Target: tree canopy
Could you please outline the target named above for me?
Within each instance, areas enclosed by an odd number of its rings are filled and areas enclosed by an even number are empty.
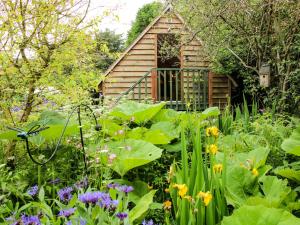
[[[278,109],[295,113],[300,111],[300,66],[299,62],[300,56],[299,52],[300,40],[300,5],[299,1],[280,0],[260,0],[240,1],[230,0],[226,1],[186,0],[176,0],[175,3],[177,10],[181,13],[197,35],[202,39],[206,49],[212,60],[215,72],[242,78],[245,92],[249,95],[255,97],[265,106],[274,106]],[[270,87],[260,87],[259,82],[259,70],[264,63],[271,66],[271,83]]]
[[[92,60],[93,56],[90,53],[94,46],[94,42],[91,36],[86,32],[86,28],[93,25],[84,21],[89,7],[89,1],[82,0],[72,1],[65,0],[37,1],[19,0],[21,1],[8,0],[4,1],[0,1],[1,17],[0,23],[0,70],[1,74],[0,79],[0,109],[11,123],[22,123],[27,122],[31,113],[37,110],[45,104],[53,103],[58,105],[68,98],[75,102],[82,101],[82,96],[88,93],[89,88],[95,80],[97,75]],[[60,93],[59,97],[53,92]]]
[[[154,2],[152,3],[146,4],[141,8],[138,10],[137,15],[135,20],[132,24],[132,26],[128,33],[126,44],[126,46],[129,46],[138,36],[152,21],[154,18],[158,16],[162,8],[162,4],[159,2]]]
[[[120,55],[124,49],[124,41],[121,34],[117,34],[113,31],[107,29],[104,31],[100,31],[95,34],[96,47],[95,52],[96,52],[96,56],[95,60],[96,68],[102,71],[105,71]]]

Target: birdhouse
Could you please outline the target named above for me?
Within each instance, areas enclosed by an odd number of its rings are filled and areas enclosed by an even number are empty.
[[[270,85],[270,65],[268,64],[263,64],[259,70],[260,86],[263,87],[269,87]]]

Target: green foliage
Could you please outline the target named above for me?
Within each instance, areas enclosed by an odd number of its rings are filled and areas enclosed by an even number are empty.
[[[152,190],[141,198],[135,207],[131,210],[129,214],[130,222],[131,224],[138,219],[143,216],[144,212],[145,214],[147,210],[148,210],[150,205],[153,201],[153,197],[154,197],[156,191],[154,190]]]
[[[228,217],[225,217],[221,224],[224,225],[245,225],[243,224],[252,225],[266,225],[264,224],[273,225],[289,225],[291,224],[296,225],[300,224],[300,219],[297,218],[291,214],[281,209],[269,208],[262,206],[263,205],[257,206],[247,206],[245,205],[235,211],[232,216]]]
[[[133,23],[131,28],[128,33],[126,44],[128,47],[138,36],[153,20],[155,18],[158,16],[161,10],[162,6],[162,4],[158,2],[154,2],[145,5],[141,8],[140,8],[138,12],[135,20]]]
[[[140,140],[129,139],[125,139],[124,141],[108,143],[108,147],[111,154],[115,154],[116,156],[112,163],[111,168],[118,173],[122,177],[131,169],[140,166],[144,165],[156,159],[160,158],[162,151],[161,149],[157,147],[150,143]],[[109,154],[105,159],[104,163],[110,163],[106,161],[109,159]]]
[[[107,29],[104,31],[100,31],[95,34],[95,38],[96,46],[94,52],[95,50],[95,64],[96,68],[102,71],[103,71],[107,70],[110,65],[118,58],[123,51],[124,49],[124,41],[121,34],[117,34],[113,31]]]
[[[112,116],[119,118],[124,121],[128,121],[132,120],[139,125],[144,124],[157,114],[165,105],[167,103],[162,103],[151,105],[141,103],[133,102],[135,101],[132,101],[116,106],[110,114]]]
[[[298,126],[293,132],[291,136],[287,139],[284,140],[281,146],[283,150],[285,150],[287,153],[292,154],[298,156],[300,156],[300,126]]]
[[[300,111],[299,104],[300,89],[299,84],[300,80],[299,65],[300,28],[297,17],[300,13],[299,2],[295,1],[281,0],[277,0],[269,2],[262,0],[248,1],[246,4],[232,0],[226,1],[215,1],[208,3],[204,0],[177,0],[175,3],[176,8],[184,18],[193,31],[197,32],[198,37],[205,43],[205,50],[212,62],[212,68],[217,73],[230,75],[238,82],[241,89],[250,97],[255,96],[262,107],[271,107],[276,104],[276,110],[280,112],[287,112],[298,115]],[[265,64],[270,65],[271,71],[270,87],[261,87],[259,80],[260,67]]]

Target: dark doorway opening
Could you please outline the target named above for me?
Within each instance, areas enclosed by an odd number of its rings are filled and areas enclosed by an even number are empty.
[[[170,101],[174,100],[178,101],[181,97],[181,82],[180,69],[181,65],[180,48],[180,38],[175,34],[157,34],[157,67],[158,69],[157,74],[158,78],[157,91],[158,100]]]

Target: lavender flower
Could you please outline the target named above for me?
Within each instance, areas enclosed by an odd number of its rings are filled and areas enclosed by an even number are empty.
[[[30,187],[27,191],[28,194],[33,197],[33,196],[37,195],[38,191],[39,190],[38,185],[33,185],[35,186]]]
[[[111,183],[107,185],[107,188],[111,189],[115,189],[119,187],[120,185],[117,183]]]
[[[88,203],[94,204],[98,202],[99,200],[105,193],[101,192],[97,191],[99,192],[88,192],[84,194],[80,195],[79,195],[78,199],[82,202],[87,204]]]
[[[103,208],[108,209],[111,207],[112,200],[109,194],[105,193],[103,193],[103,194],[99,200],[100,202],[99,201],[99,206]]]
[[[127,196],[128,193],[133,191],[135,189],[131,186],[124,185],[120,186],[116,189],[118,190],[125,193]]]
[[[22,224],[25,225],[41,225],[41,224],[40,220],[38,216],[30,216],[22,215],[21,220],[22,220]]]
[[[142,225],[155,225],[152,219],[148,221],[144,220],[143,219]]]
[[[120,212],[115,215],[119,218],[119,219],[123,221],[124,219],[128,217],[128,214],[124,212]]]
[[[88,185],[88,178],[86,177],[84,177],[83,180],[80,181],[75,183],[74,185],[77,190],[83,189],[87,187]]]
[[[58,192],[58,195],[61,201],[68,202],[71,200],[72,196],[72,194],[71,194],[73,190],[73,188],[71,187],[67,187],[62,189],[61,188]]]
[[[67,218],[74,214],[74,213],[76,209],[77,208],[68,208],[70,209],[61,210],[58,215],[60,217],[66,217]]]
[[[72,225],[72,221],[67,221],[66,225]]]

